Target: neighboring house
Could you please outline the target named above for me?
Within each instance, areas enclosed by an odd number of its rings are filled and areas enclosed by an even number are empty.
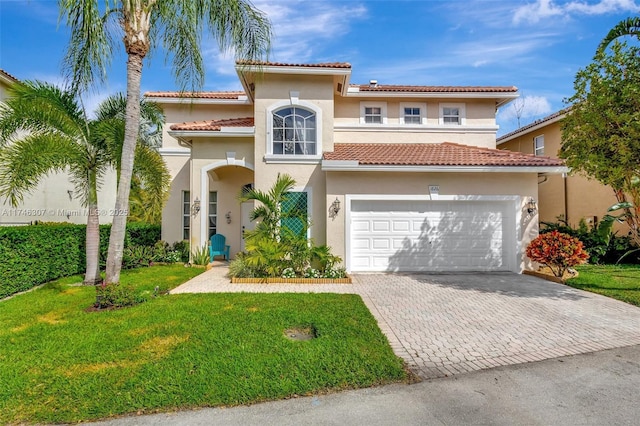
[[[75,196],[74,191],[74,186],[67,173],[53,173],[42,179],[37,187],[24,196],[23,202],[14,208],[6,198],[0,196],[0,226],[27,225],[37,221],[42,222],[65,222],[87,224],[87,211]],[[99,192],[100,223],[110,223],[112,218],[109,211],[114,209],[116,194],[116,174],[115,172],[104,175],[102,188]],[[0,69],[0,102],[7,98],[7,88],[19,80],[5,71]]]
[[[604,185],[595,180],[578,175],[541,173],[538,178],[539,220],[543,222],[557,222],[559,218],[564,218],[573,227],[577,227],[583,218],[588,225],[594,225],[607,213],[607,209],[617,202],[612,188]],[[497,139],[497,145],[499,149],[530,154],[551,156],[557,158],[562,142],[561,122],[565,115],[565,109],[520,128]],[[621,224],[616,228],[622,231],[626,227]]]
[[[189,240],[193,248],[205,244],[212,233],[224,234],[233,254],[244,249],[243,230],[253,227],[248,218],[253,205],[239,203],[238,195],[249,186],[268,191],[280,172],[290,174],[298,183],[291,200],[305,207],[311,224],[309,235],[318,244],[328,244],[343,260],[348,271],[521,271],[527,262],[523,254],[525,245],[538,234],[538,220],[530,201],[538,197],[538,173],[563,173],[566,169],[560,160],[496,150],[496,109],[519,96],[516,87],[389,86],[372,81],[367,85],[350,85],[351,64],[345,63],[305,64],[260,63],[238,63],[236,69],[244,92],[149,92],[146,98],[162,105],[167,119],[161,151],[173,176],[171,193],[163,214],[163,240]]]

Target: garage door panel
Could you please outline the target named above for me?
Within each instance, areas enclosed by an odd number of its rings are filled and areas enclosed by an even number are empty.
[[[352,202],[351,223],[356,225],[351,227],[350,268],[355,271],[388,271],[508,270],[506,242],[516,229],[504,228],[510,224],[515,228],[515,222],[508,217],[512,203],[508,202],[447,201],[443,202],[415,201],[358,201]],[[365,245],[364,240],[370,241]]]

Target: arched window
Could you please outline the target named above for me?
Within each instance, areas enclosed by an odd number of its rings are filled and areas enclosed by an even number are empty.
[[[313,111],[297,106],[292,106],[279,109],[273,113],[272,144],[272,154],[277,155],[316,155],[317,149],[317,128],[316,115]]]

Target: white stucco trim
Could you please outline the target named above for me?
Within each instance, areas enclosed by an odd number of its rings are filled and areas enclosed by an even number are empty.
[[[210,138],[215,137],[249,137],[255,135],[255,127],[222,127],[220,131],[204,131],[200,130],[186,131],[168,131],[167,133],[171,136],[177,139],[182,138],[199,138],[206,137]]]
[[[217,161],[205,166],[201,170],[201,188],[200,199],[203,206],[206,205],[208,210],[208,203],[205,201],[208,200],[209,185],[208,176],[208,172],[221,167],[230,166],[239,166],[244,167],[253,171],[255,170],[254,165],[241,159],[236,159],[235,156],[228,155],[232,153],[227,153],[227,159]],[[200,212],[200,221],[201,226],[200,233],[200,237],[201,245],[204,245],[208,240],[207,236],[208,232],[208,212],[203,208]]]
[[[349,87],[345,97],[370,98],[415,98],[462,99],[496,99],[496,107],[498,107],[512,101],[520,96],[518,92],[504,93],[506,92],[457,92],[453,93],[439,92],[400,92],[378,91],[360,91],[358,87]]]
[[[160,147],[159,152],[162,156],[167,156],[188,157],[192,154],[190,149],[180,148],[161,148]]]
[[[455,126],[447,125],[416,125],[374,124],[356,124],[334,124],[334,131],[351,132],[361,132],[366,131],[402,133],[416,133],[416,131],[423,133],[480,133],[484,134],[489,133],[495,134],[499,130],[499,126],[477,126],[459,125]]]
[[[507,250],[509,258],[504,261],[509,270],[516,273],[521,273],[520,265],[522,264],[522,228],[521,224],[522,218],[522,213],[523,197],[518,195],[438,195],[437,199],[428,194],[415,194],[411,195],[391,194],[345,194],[345,222],[344,226],[345,232],[344,236],[345,246],[345,268],[349,274],[351,271],[351,219],[352,201],[360,200],[369,201],[457,201],[500,202],[511,203],[514,216],[515,226],[513,234],[509,236],[508,242],[511,246],[516,248],[516,253],[512,253]],[[428,186],[425,184],[425,192],[428,192]],[[516,254],[512,257],[510,254]]]
[[[389,166],[367,165],[360,165],[357,160],[350,161],[332,160],[323,160],[321,168],[324,171],[354,171],[397,172],[421,172],[444,173],[485,173],[489,172],[494,173],[541,173],[560,174],[570,172],[567,167],[526,167],[484,166]]]
[[[236,105],[247,105],[251,104],[246,95],[241,95],[236,99],[220,99],[202,98],[180,97],[144,97],[146,101],[162,104],[213,104]]]

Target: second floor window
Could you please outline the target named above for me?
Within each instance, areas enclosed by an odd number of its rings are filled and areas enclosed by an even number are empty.
[[[460,107],[442,107],[442,116],[443,124],[450,124],[457,125],[461,124],[461,118]]]
[[[382,109],[379,107],[365,107],[364,115],[364,119],[365,123],[372,123],[381,124],[382,122]]]
[[[404,123],[407,124],[421,124],[421,115],[420,108],[416,107],[405,107],[404,110]]]
[[[317,147],[316,117],[315,113],[306,109],[299,107],[285,107],[273,113],[273,154],[278,155],[316,155]]]
[[[537,156],[543,156],[544,154],[544,135],[541,135],[534,138],[534,154]]]

